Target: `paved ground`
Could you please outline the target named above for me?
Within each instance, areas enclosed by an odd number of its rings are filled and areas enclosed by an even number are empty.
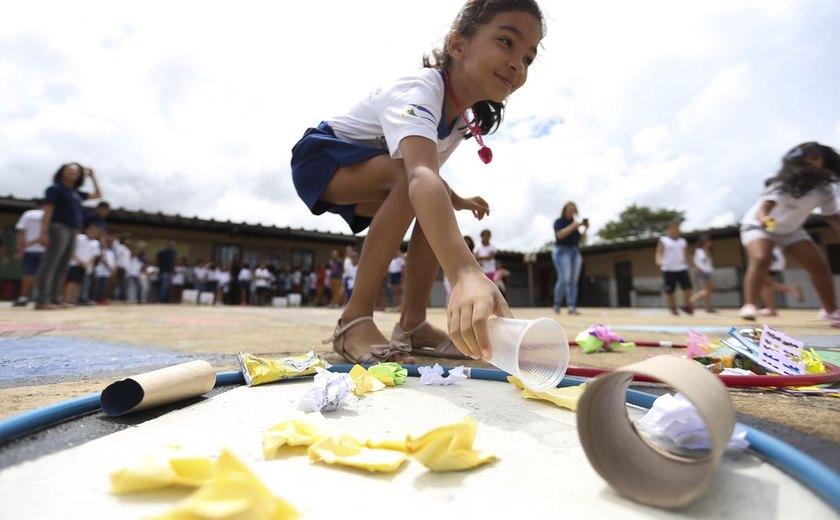
[[[57,311],[34,311],[30,308],[13,308],[0,303],[0,418],[77,396],[99,391],[115,379],[192,359],[206,359],[220,371],[237,369],[235,354],[239,351],[280,357],[315,350],[334,363],[342,361],[320,341],[330,335],[340,312],[335,309],[168,306],[99,306]],[[740,420],[785,440],[840,472],[840,398],[793,395],[766,389],[730,391]],[[553,315],[549,309],[514,309],[518,318],[551,316],[559,320],[571,339],[588,324],[603,323],[630,340],[686,342],[689,327],[713,337],[724,334],[731,325],[740,325],[734,310],[724,310],[717,314],[674,317],[659,309],[584,309],[581,316]],[[840,332],[815,319],[815,311],[788,311],[766,323],[814,345],[837,348],[826,352],[836,360],[840,351]],[[615,368],[656,354],[680,354],[674,349],[638,348],[631,352],[587,354],[573,348],[570,363],[575,366]],[[377,313],[376,320],[382,331],[388,334],[399,316],[394,313]],[[442,327],[446,321],[443,309],[432,309],[428,320]],[[436,362],[434,358],[420,358],[422,365]],[[648,386],[643,389],[660,393],[665,389]],[[482,362],[470,362],[466,365],[484,366]]]

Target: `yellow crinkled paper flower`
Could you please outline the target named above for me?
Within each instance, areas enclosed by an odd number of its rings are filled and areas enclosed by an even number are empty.
[[[455,471],[473,468],[494,460],[495,456],[477,451],[472,448],[476,432],[476,422],[472,419],[466,416],[462,422],[436,428],[417,438],[409,436],[406,443],[410,454],[432,471]]]
[[[138,464],[115,471],[110,474],[111,491],[116,494],[124,494],[159,489],[175,485],[180,485],[196,487],[206,483],[212,477],[214,463],[207,457],[203,457],[188,455],[181,451],[180,447],[168,446],[158,451],[144,455]]]
[[[355,385],[353,392],[356,396],[360,397],[366,393],[380,390],[385,388],[385,384],[370,373],[363,367],[357,364],[350,370],[349,374]]]
[[[525,387],[519,379],[513,376],[508,376],[507,380],[517,388],[523,390],[523,397],[530,399],[546,400],[560,407],[566,408],[576,412],[577,404],[585,389],[586,385],[584,384],[572,387],[554,388],[550,390],[539,392],[533,391]]]
[[[406,454],[402,452],[388,449],[377,449],[368,447],[348,434],[329,437],[309,447],[308,452],[310,459],[314,461],[320,461],[330,464],[335,464],[349,466],[367,470],[371,472],[392,472],[397,470],[406,459]]]
[[[295,418],[284,421],[268,429],[263,432],[263,450],[265,458],[271,458],[275,456],[280,448],[284,446],[308,446],[320,441],[329,435],[328,427],[324,423],[324,417],[317,412],[306,414],[299,412]]]
[[[291,504],[273,494],[246,466],[227,450],[223,450],[216,462],[213,478],[169,511],[157,518],[161,520],[181,520],[201,518],[218,519],[234,519],[273,520],[296,519],[301,515]]]

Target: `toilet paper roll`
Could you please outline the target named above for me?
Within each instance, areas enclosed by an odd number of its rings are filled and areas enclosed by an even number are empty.
[[[677,508],[688,504],[701,496],[712,481],[718,463],[725,450],[735,425],[735,411],[727,389],[717,377],[693,361],[669,356],[660,356],[626,366],[598,377],[587,384],[586,390],[578,403],[577,418],[579,436],[586,455],[594,468],[620,495],[645,504],[666,508]],[[701,458],[688,458],[667,452],[650,444],[639,436],[627,413],[625,395],[634,374],[645,375],[662,382],[686,396],[697,409],[707,428],[711,447],[707,455]]]
[[[197,360],[137,375],[111,384],[102,391],[100,398],[100,406],[108,416],[117,416],[202,395],[215,387],[216,373],[211,364],[205,361]]]

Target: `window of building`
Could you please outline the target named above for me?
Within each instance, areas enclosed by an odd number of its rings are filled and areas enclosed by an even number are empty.
[[[241,248],[239,245],[229,244],[217,244],[215,247],[214,261],[218,263],[230,266],[233,262],[234,258],[241,255]]]
[[[305,271],[312,271],[314,267],[314,252],[310,250],[298,250],[296,249],[292,251],[291,260],[291,267],[293,270],[298,269]]]

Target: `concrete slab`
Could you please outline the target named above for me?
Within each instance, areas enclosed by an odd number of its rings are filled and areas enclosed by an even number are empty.
[[[0,503],[5,517],[21,519],[54,517],[139,518],[160,514],[188,493],[184,491],[146,493],[121,498],[108,494],[108,473],[133,462],[145,452],[165,444],[180,444],[208,455],[216,455],[223,446],[232,450],[261,477],[271,490],[307,511],[306,518],[358,517],[378,499],[402,518],[461,517],[483,513],[497,519],[556,515],[593,518],[831,518],[836,514],[811,492],[769,464],[748,453],[725,457],[713,486],[703,499],[676,514],[639,505],[616,495],[591,468],[578,442],[574,414],[546,403],[522,399],[510,384],[472,379],[451,387],[421,386],[417,378],[410,378],[405,386],[387,389],[360,399],[351,398],[337,411],[326,415],[331,426],[361,438],[423,432],[469,415],[478,422],[477,448],[497,454],[499,461],[477,470],[435,475],[413,460],[395,474],[375,475],[310,462],[305,455],[291,455],[264,461],[261,446],[261,431],[287,418],[311,382],[305,381],[236,389],[86,444],[0,470]],[[628,413],[637,416],[642,412],[629,408]]]

